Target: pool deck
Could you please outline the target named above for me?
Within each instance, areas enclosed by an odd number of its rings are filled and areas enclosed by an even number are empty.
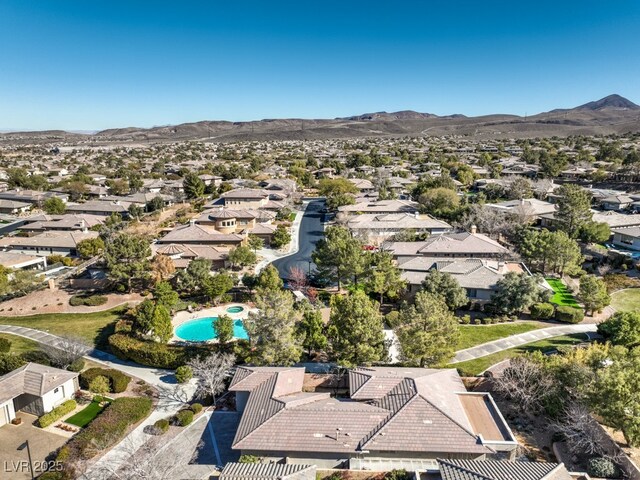
[[[183,343],[187,341],[176,336],[175,331],[177,327],[189,321],[209,317],[218,317],[221,315],[225,314],[235,320],[239,319],[243,320],[247,318],[249,313],[259,311],[255,308],[251,308],[246,304],[233,302],[235,303],[222,304],[218,306],[191,312],[187,310],[180,311],[172,318],[172,324],[175,333],[169,343]],[[227,309],[238,305],[244,309],[242,312],[234,313],[227,312]],[[207,341],[213,343],[217,343],[217,338]]]

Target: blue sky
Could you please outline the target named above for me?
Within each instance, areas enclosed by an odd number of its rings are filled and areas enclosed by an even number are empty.
[[[439,114],[535,113],[561,107],[571,107],[616,92],[640,104],[640,2],[635,0],[595,1],[402,0],[245,1],[143,1],[4,0],[0,1],[0,129],[66,129],[87,130],[129,126],[149,126],[210,119],[245,120],[286,117],[329,118],[370,112],[408,109]]]

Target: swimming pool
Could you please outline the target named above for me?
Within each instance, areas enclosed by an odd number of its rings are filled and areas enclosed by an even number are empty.
[[[240,306],[231,306],[226,309],[226,312],[231,313],[239,313],[244,311],[244,307]]]
[[[217,335],[213,327],[212,322],[216,317],[206,317],[186,322],[177,327],[175,331],[176,336],[186,341],[199,342],[215,339]],[[234,320],[234,338],[241,339],[249,339],[247,332],[244,327],[242,320]]]

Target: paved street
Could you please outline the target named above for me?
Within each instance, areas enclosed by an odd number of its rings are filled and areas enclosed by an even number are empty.
[[[296,252],[288,256],[280,258],[274,261],[273,264],[278,270],[282,278],[287,278],[290,270],[294,266],[300,268],[305,272],[308,272],[314,268],[312,263],[311,256],[315,248],[315,244],[323,237],[324,233],[321,210],[325,208],[325,201],[321,199],[310,201],[303,217],[298,232],[299,237],[298,244],[298,248]]]
[[[578,333],[596,332],[598,326],[594,324],[579,324],[545,328],[511,336],[483,344],[463,350],[458,351],[454,359],[451,363],[456,363],[483,357],[507,349],[553,337]]]

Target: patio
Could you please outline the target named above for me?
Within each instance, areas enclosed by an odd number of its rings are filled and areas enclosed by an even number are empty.
[[[32,425],[38,417],[18,411],[17,417],[22,419],[22,424],[18,425],[8,424],[0,427],[0,465],[2,465],[2,478],[23,479],[31,479],[28,464],[27,449],[19,451],[16,449],[28,439],[30,450],[36,476],[43,472],[43,463],[50,453],[56,450],[67,442],[67,437],[48,432]]]

